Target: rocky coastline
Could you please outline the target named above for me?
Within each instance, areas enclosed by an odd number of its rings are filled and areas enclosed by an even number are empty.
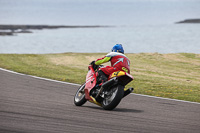
[[[53,26],[49,25],[0,25],[0,36],[16,35],[18,33],[34,33],[30,30],[36,30],[51,29],[66,28],[95,28],[108,27],[112,27],[110,26],[101,26],[97,25],[91,26],[72,26],[56,25]]]
[[[177,22],[175,23],[180,24],[185,23],[196,24],[200,24],[200,19],[185,19],[185,20]]]

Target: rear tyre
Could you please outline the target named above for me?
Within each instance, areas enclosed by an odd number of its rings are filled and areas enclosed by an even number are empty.
[[[102,102],[102,107],[106,110],[113,110],[120,102],[124,95],[124,87],[120,85],[116,86],[114,86],[114,87],[107,91],[106,89],[105,93],[105,97]]]
[[[84,93],[85,84],[81,85],[79,89],[77,91],[74,97],[74,104],[77,106],[81,106],[86,103],[87,100],[85,98],[85,91]]]

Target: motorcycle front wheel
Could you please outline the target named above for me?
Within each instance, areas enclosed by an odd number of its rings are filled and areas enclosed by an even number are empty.
[[[77,106],[81,106],[86,103],[87,100],[85,98],[85,91],[84,93],[85,84],[81,85],[79,89],[77,91],[74,97],[74,104]]]
[[[120,102],[123,97],[124,93],[124,87],[120,85],[116,86],[115,86],[108,90],[105,90],[104,95],[105,95],[103,100],[102,103],[102,107],[106,110],[113,110]]]

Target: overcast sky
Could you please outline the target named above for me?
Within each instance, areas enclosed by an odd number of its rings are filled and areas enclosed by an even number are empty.
[[[0,0],[0,24],[55,24],[78,25],[96,25],[94,24],[103,25],[124,25],[147,24],[168,24],[176,22],[184,19],[191,18],[200,18],[200,0]]]

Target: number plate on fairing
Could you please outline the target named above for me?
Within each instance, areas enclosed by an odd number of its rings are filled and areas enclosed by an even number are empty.
[[[116,71],[118,72],[114,72],[111,76],[112,79],[114,77],[126,75],[126,73],[122,71]]]

